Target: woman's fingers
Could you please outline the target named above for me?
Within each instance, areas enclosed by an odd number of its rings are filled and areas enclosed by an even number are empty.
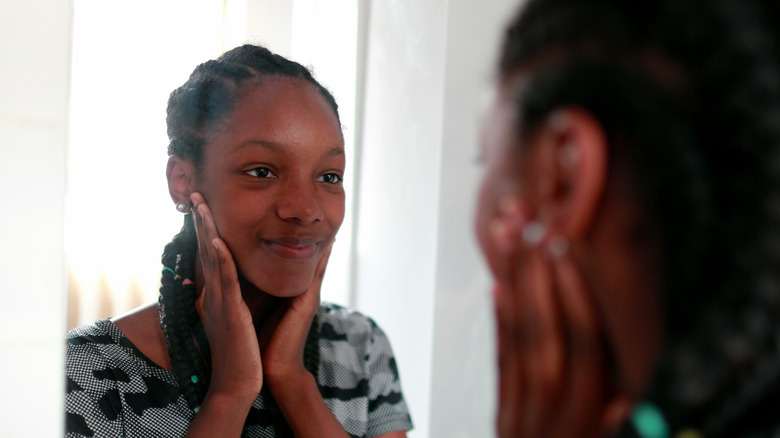
[[[497,332],[497,348],[499,380],[499,400],[496,426],[499,438],[515,438],[523,436],[524,424],[522,413],[525,409],[523,398],[525,391],[523,379],[525,372],[523,365],[523,352],[516,342],[508,341],[507,337],[510,333],[499,328]],[[505,302],[501,297],[507,293],[501,286],[496,285],[493,292],[497,309]]]
[[[318,263],[311,283],[307,290],[306,294],[310,293],[319,297],[319,296],[327,265],[335,239],[331,238],[323,244],[326,249]]]
[[[324,276],[329,256],[332,248],[333,241],[332,239],[325,243],[326,247],[323,255],[316,266],[312,281],[308,288],[301,294],[292,299],[275,332],[286,332],[290,339],[294,339],[301,343],[301,348],[308,334],[312,320],[320,304],[320,296],[321,286]]]
[[[214,237],[211,242],[214,248],[219,269],[219,274],[221,294],[223,299],[227,305],[234,305],[243,304],[243,298],[241,294],[236,266],[232,256],[224,241],[218,237]]]
[[[202,297],[206,304],[222,299],[220,288],[216,287],[221,281],[216,252],[216,249],[212,242],[215,236],[219,236],[215,224],[209,208],[203,197],[200,193],[195,192],[190,197],[194,208],[193,217],[198,244],[199,253],[204,279],[204,289],[209,290]]]
[[[235,262],[226,244],[220,237],[216,223],[209,207],[200,193],[193,193],[191,197],[194,209],[194,217],[204,280],[203,293],[196,304],[202,317],[209,342],[212,362],[210,390],[241,397],[255,397],[261,388],[263,380],[262,365],[257,337],[251,314],[242,297]]]
[[[601,429],[607,404],[614,390],[609,384],[604,335],[599,314],[592,295],[572,254],[564,252],[551,256],[546,244],[535,247],[519,246],[505,256],[506,270],[493,289],[498,335],[498,351],[500,382],[497,428],[501,437],[550,437],[591,436]]]
[[[609,383],[604,336],[599,313],[592,294],[572,256],[567,253],[554,258],[553,263],[562,317],[565,322],[565,329],[567,364],[565,398],[561,401],[560,412],[561,418],[566,418],[567,429],[556,436],[560,436],[571,430],[579,430],[593,435],[599,429],[609,395],[614,389],[606,387]]]
[[[552,268],[544,255],[539,251],[534,251],[528,258],[529,269],[526,288],[522,295],[525,303],[523,315],[527,328],[527,343],[526,347],[527,357],[526,372],[527,388],[525,397],[527,425],[527,436],[541,436],[551,420],[558,416],[557,403],[565,381],[564,373],[565,363],[566,338],[562,324],[559,305],[554,288]]]
[[[200,203],[197,208],[202,220],[205,233],[205,239],[208,243],[208,247],[207,251],[210,267],[210,273],[212,276],[212,281],[208,283],[213,286],[215,293],[215,299],[223,299],[228,303],[233,305],[243,303],[238,282],[238,275],[234,260],[226,244],[221,238],[209,206],[205,203]]]
[[[326,247],[324,253],[316,267],[312,281],[306,291],[299,295],[286,301],[286,305],[277,309],[280,313],[271,316],[280,318],[263,352],[263,357],[265,376],[272,390],[290,382],[302,373],[309,372],[304,368],[303,360],[305,344],[315,315],[320,303],[320,289],[332,244],[331,240],[325,243]]]

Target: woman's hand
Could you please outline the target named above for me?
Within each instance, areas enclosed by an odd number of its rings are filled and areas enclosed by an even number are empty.
[[[266,380],[273,393],[278,386],[297,381],[308,371],[304,368],[303,355],[305,345],[312,323],[320,304],[320,290],[325,271],[334,240],[330,240],[324,243],[326,250],[316,267],[313,279],[309,287],[301,294],[289,299],[277,308],[271,320],[279,320],[266,345],[263,351],[264,375]]]
[[[231,254],[225,243],[221,238],[210,210],[201,193],[193,193],[191,199],[195,212],[194,217],[204,280],[203,291],[197,302],[198,308],[210,346],[212,367],[209,394],[218,394],[241,400],[248,400],[247,410],[263,386],[263,370],[257,336],[251,313],[242,297],[236,267]]]
[[[497,267],[494,300],[498,332],[499,400],[497,426],[499,438],[597,437],[607,435],[620,422],[628,408],[627,398],[618,397],[613,381],[613,372],[599,315],[592,299],[592,295],[570,251],[550,250],[552,245],[548,242],[535,247],[507,245],[503,247],[507,263]]]
[[[264,382],[268,384],[295,435],[302,437],[347,437],[346,433],[323,401],[313,375],[307,372],[303,364],[303,349],[315,314],[319,306],[320,288],[333,240],[327,242],[327,250],[319,262],[311,285],[304,293],[284,302],[263,325],[270,328],[275,326],[261,358],[258,336],[252,315],[241,294],[236,266],[225,243],[220,237],[211,212],[199,193],[193,193],[191,199],[196,212],[194,216],[204,279],[203,293],[196,303],[210,344],[212,364],[210,387],[205,399],[188,432],[188,437],[239,436],[252,403],[261,389]]]

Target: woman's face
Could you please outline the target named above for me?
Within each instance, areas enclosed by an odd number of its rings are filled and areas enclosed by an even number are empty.
[[[240,274],[261,290],[274,296],[287,297],[302,293],[311,283],[315,269],[341,225],[344,215],[345,195],[342,182],[345,166],[344,144],[340,126],[334,111],[315,87],[306,81],[268,75],[242,91],[232,114],[218,130],[209,136],[195,185],[211,208],[219,233],[230,249]]]

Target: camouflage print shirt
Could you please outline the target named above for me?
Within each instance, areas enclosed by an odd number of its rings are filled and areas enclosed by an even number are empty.
[[[183,437],[196,414],[184,400],[173,372],[159,367],[141,353],[109,319],[71,330],[67,336],[66,373],[67,377],[66,410],[67,437]],[[320,363],[317,379],[321,393],[327,405],[352,437],[374,437],[393,431],[410,429],[412,424],[401,390],[399,377],[390,343],[381,329],[369,318],[353,310],[324,302],[319,309],[320,335]],[[280,414],[263,390],[255,401],[248,416],[244,435],[250,437],[277,437],[276,419]]]

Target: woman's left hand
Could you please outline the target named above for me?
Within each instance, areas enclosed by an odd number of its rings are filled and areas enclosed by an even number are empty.
[[[498,269],[494,295],[498,334],[499,378],[499,404],[497,426],[500,438],[548,438],[577,436],[588,437],[605,436],[621,417],[629,402],[618,396],[614,383],[612,365],[600,316],[593,301],[593,292],[588,286],[576,261],[570,251],[563,254],[551,255],[546,244],[535,248],[517,248],[507,258],[507,264]]]
[[[303,361],[303,354],[305,345],[312,323],[320,304],[320,290],[325,271],[334,240],[332,239],[325,243],[327,247],[315,270],[313,279],[309,287],[302,294],[286,300],[280,304],[270,319],[278,322],[266,344],[262,354],[264,375],[265,380],[272,389],[276,385],[294,381],[304,373],[307,373]]]

